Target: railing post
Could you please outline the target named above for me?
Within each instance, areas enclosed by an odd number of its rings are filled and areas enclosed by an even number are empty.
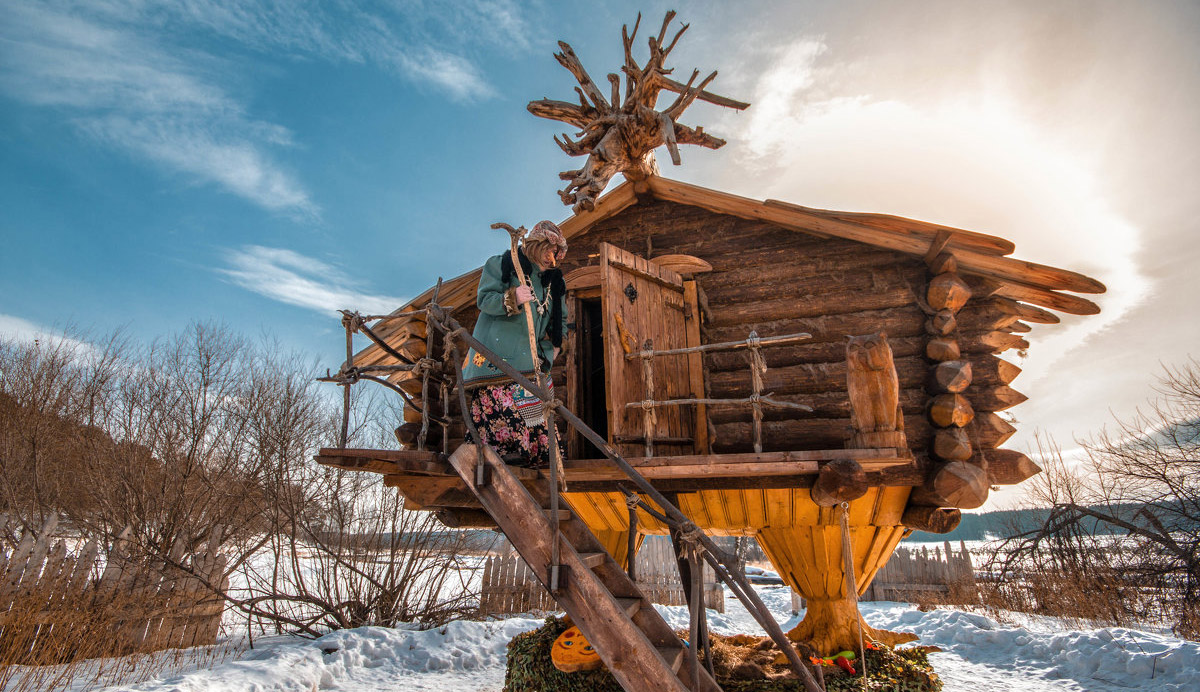
[[[351,403],[350,381],[341,382],[343,389],[343,413],[339,441],[339,449],[345,449],[348,441],[349,416]],[[343,313],[342,323],[345,330],[345,341],[346,359],[342,368],[342,372],[349,372],[353,362],[353,328],[354,318],[348,313]]]
[[[761,352],[760,340],[755,330],[751,331],[747,340],[751,369],[752,389],[751,402],[753,418],[753,444],[755,453],[762,453],[762,410],[761,399],[765,373],[767,368]]]
[[[653,346],[652,341],[648,339],[643,345],[642,356],[642,366],[644,389],[644,399],[642,403],[644,435],[644,456],[648,458],[653,457],[654,451],[654,431],[656,424],[656,413],[654,409],[654,399]]]
[[[422,424],[417,440],[417,446],[418,450],[424,451],[428,433],[429,423],[429,408],[428,389],[431,367],[431,360],[430,356],[433,352],[435,331],[431,327],[434,311],[442,283],[443,278],[439,277],[428,305],[425,310],[426,332],[426,355],[419,361],[422,365]]]

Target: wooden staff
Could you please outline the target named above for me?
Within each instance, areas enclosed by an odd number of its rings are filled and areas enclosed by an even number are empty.
[[[510,253],[514,268],[521,286],[526,286],[526,279],[523,269],[519,260],[518,247],[519,242],[528,231],[524,226],[515,229],[509,224],[498,222],[491,225],[492,229],[504,229],[509,233],[511,241]],[[534,369],[535,381],[540,387],[544,384],[539,364],[539,355],[531,305],[532,301],[527,301],[523,305],[527,326],[532,365]]]

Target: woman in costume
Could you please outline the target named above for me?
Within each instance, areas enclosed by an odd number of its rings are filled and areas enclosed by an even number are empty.
[[[526,279],[523,286],[513,265],[511,251],[492,257],[484,264],[477,294],[477,304],[480,314],[472,335],[532,381],[536,381],[536,368],[546,375],[545,386],[553,391],[549,375],[552,363],[559,353],[567,326],[565,303],[565,283],[558,266],[566,256],[567,242],[553,222],[542,220],[526,235],[517,254]],[[549,439],[543,404],[537,397],[512,381],[482,355],[471,349],[467,354],[463,375],[471,417],[485,443],[493,447],[508,464],[533,468],[548,468],[550,461]],[[531,357],[527,323],[523,305],[531,303],[538,350],[537,363]]]

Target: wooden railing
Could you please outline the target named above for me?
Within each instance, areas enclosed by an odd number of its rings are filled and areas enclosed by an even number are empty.
[[[762,427],[763,407],[785,408],[809,413],[813,409],[807,405],[773,399],[770,393],[763,394],[764,379],[767,367],[760,349],[767,347],[788,345],[809,339],[811,335],[806,332],[760,339],[755,331],[751,331],[746,340],[675,349],[659,350],[649,349],[626,354],[626,360],[640,359],[642,364],[644,399],[640,401],[625,403],[625,409],[641,408],[643,412],[644,453],[647,458],[654,455],[654,430],[656,422],[656,408],[687,405],[726,406],[747,405],[751,407],[753,418],[753,448],[756,453],[762,453]],[[654,381],[653,358],[717,351],[727,351],[747,349],[751,371],[752,391],[748,397],[737,399],[683,398],[657,400],[653,399]]]
[[[739,600],[783,652],[789,664],[808,692],[819,692],[821,688],[812,670],[801,658],[733,558],[719,547],[601,436],[553,396],[548,389],[530,380],[459,324],[450,313],[435,302],[442,280],[425,310],[427,337],[426,356],[415,364],[384,343],[357,313],[342,311],[346,335],[346,362],[338,373],[321,379],[344,387],[344,408],[341,447],[346,445],[351,386],[360,379],[369,379],[392,389],[422,412],[422,430],[417,448],[423,449],[430,420],[448,426],[446,410],[440,421],[431,416],[427,397],[417,407],[407,393],[386,379],[367,374],[368,369],[353,365],[352,339],[354,331],[362,331],[392,355],[406,361],[408,365],[374,366],[370,369],[412,370],[422,376],[422,390],[426,395],[431,377],[446,383],[436,372],[443,364],[429,357],[435,329],[443,335],[444,359],[453,368],[456,393],[463,421],[474,441],[482,440],[469,415],[462,375],[463,351],[460,344],[473,349],[517,384],[541,400],[544,405],[552,459],[547,480],[549,492],[552,540],[548,588],[551,593],[559,591],[560,561],[559,504],[563,478],[554,417],[559,414],[628,478],[628,484],[618,486],[630,504],[630,533],[635,532],[636,506],[668,526],[683,546],[681,564],[688,563],[691,575],[699,575],[705,563]],[[763,343],[752,333],[752,339],[737,347],[752,348],[755,386],[750,402],[756,409],[757,450],[761,450],[762,374],[767,370],[758,349]],[[705,609],[698,602],[691,602],[690,641],[708,643]],[[698,647],[690,647],[687,652],[692,670],[699,670]],[[475,486],[486,485],[485,464],[477,464]],[[700,581],[692,579],[692,590],[698,595]],[[443,434],[443,450],[450,436]],[[792,335],[797,341],[809,335]],[[381,319],[393,319],[397,316],[381,316]]]

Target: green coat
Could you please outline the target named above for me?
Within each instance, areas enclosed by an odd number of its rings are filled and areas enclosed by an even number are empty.
[[[524,306],[515,315],[508,315],[504,305],[506,291],[520,284],[515,271],[508,283],[502,281],[503,254],[489,258],[483,267],[477,294],[477,304],[480,314],[473,330],[473,336],[522,373],[533,379],[533,365],[530,355],[529,341]],[[464,384],[469,388],[511,381],[505,374],[470,348],[464,366]],[[535,334],[539,336],[538,348],[543,359],[543,370],[547,373],[555,355],[549,332],[552,311],[549,306],[540,316],[532,303]],[[542,273],[535,263],[528,274],[538,303],[544,300],[549,288],[542,284]],[[561,314],[563,336],[567,331],[567,311],[564,304]]]

